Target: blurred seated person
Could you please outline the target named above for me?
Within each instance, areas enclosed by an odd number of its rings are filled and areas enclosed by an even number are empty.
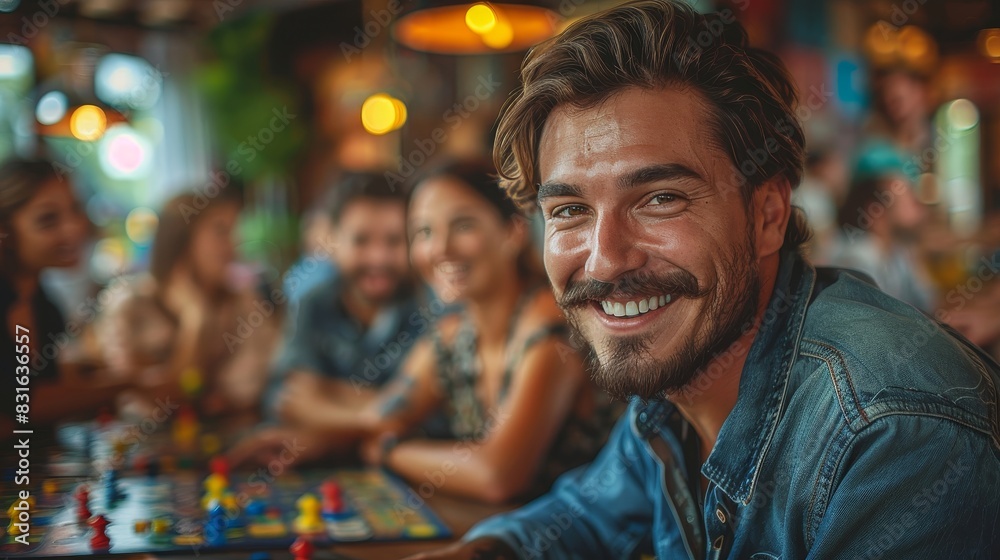
[[[149,272],[135,278],[116,289],[101,321],[100,330],[105,359],[114,370],[137,377],[148,393],[121,404],[134,414],[143,416],[154,398],[174,397],[193,405],[205,416],[256,412],[266,380],[268,364],[277,341],[278,308],[251,286],[238,285],[231,274],[236,256],[234,234],[242,203],[231,189],[212,199],[192,192],[178,195],[167,202],[159,214],[159,223],[152,247]]]
[[[928,217],[927,209],[914,193],[916,178],[908,174],[903,156],[894,148],[886,144],[870,144],[860,158],[845,202],[838,212],[840,235],[830,253],[829,262],[819,263],[854,269],[869,275],[883,291],[924,311],[931,312],[934,308],[936,297],[929,272],[915,252],[920,226]]]
[[[304,213],[301,222],[301,235],[302,253],[297,261],[284,273],[282,285],[288,304],[287,320],[294,321],[294,311],[302,298],[316,287],[328,285],[335,281],[338,272],[333,262],[332,231],[333,227],[329,215],[329,206],[332,202],[332,198],[337,195],[336,189],[331,189],[319,203]]]
[[[418,329],[426,329],[427,321],[419,314],[413,291],[406,250],[405,193],[390,186],[381,173],[360,173],[349,176],[335,188],[327,202],[326,215],[331,225],[327,246],[338,275],[315,287],[301,298],[293,320],[286,325],[284,345],[272,369],[272,377],[265,401],[265,413],[288,423],[308,428],[323,425],[323,410],[329,406],[362,407],[370,396],[396,373],[405,353],[419,336]]]
[[[0,165],[0,309],[2,313],[2,392],[4,400],[0,429],[6,437],[12,432],[16,405],[28,404],[28,423],[16,426],[25,429],[78,416],[93,416],[102,405],[110,404],[118,393],[129,385],[125,379],[108,379],[96,372],[86,377],[74,365],[64,362],[62,353],[78,334],[79,325],[66,325],[63,314],[40,283],[41,271],[51,268],[72,268],[78,265],[89,226],[69,181],[57,172],[49,160],[12,158]],[[18,391],[22,387],[29,387],[29,391]]]
[[[566,324],[532,249],[528,225],[496,183],[491,165],[476,163],[450,163],[417,182],[410,201],[408,221],[411,263],[444,302],[462,301],[463,311],[441,318],[410,352],[398,377],[360,411],[328,405],[305,392],[295,395],[288,406],[319,411],[323,422],[307,432],[288,429],[268,430],[234,448],[231,454],[235,461],[268,462],[291,438],[298,438],[304,450],[302,461],[358,443],[363,458],[371,465],[383,465],[417,485],[443,465],[454,465],[453,473],[433,483],[443,491],[489,502],[504,502],[545,489],[557,474],[591,460],[601,446],[614,419],[606,399],[592,387],[581,357],[568,345]],[[449,421],[452,440],[410,438],[413,428],[437,411],[444,411]]]

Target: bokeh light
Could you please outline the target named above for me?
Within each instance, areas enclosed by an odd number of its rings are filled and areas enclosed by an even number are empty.
[[[17,8],[22,0],[0,0],[0,12],[12,12],[17,9]]]
[[[996,63],[1000,63],[1000,29],[995,28],[984,29],[980,32],[977,40],[981,54]]]
[[[92,141],[98,139],[104,134],[107,124],[107,117],[102,109],[93,105],[84,105],[77,108],[72,114],[70,124],[70,129],[73,136],[80,140],[87,141]]]
[[[483,42],[492,49],[504,49],[510,46],[514,38],[514,32],[513,27],[509,21],[505,18],[500,18],[492,30],[482,35]]]
[[[103,57],[98,64],[94,80],[95,93],[101,100],[118,107],[128,107],[136,109],[151,109],[160,96],[162,89],[162,74],[142,58],[114,53]]]
[[[66,113],[68,106],[68,100],[65,94],[59,91],[50,91],[41,97],[37,105],[35,114],[38,122],[44,125],[51,125],[57,123],[62,120]]]
[[[91,274],[98,280],[106,280],[120,274],[125,270],[129,260],[129,243],[123,238],[113,237],[102,239],[96,243],[90,263]]]
[[[101,143],[100,156],[100,162],[103,170],[109,177],[121,179],[134,178],[143,175],[149,166],[151,147],[148,141],[139,134],[130,126],[119,124],[108,129]]]
[[[158,216],[152,209],[145,207],[137,207],[130,212],[126,218],[125,223],[125,228],[127,236],[135,243],[141,245],[147,245],[152,239],[158,225]]]
[[[400,128],[407,120],[407,111],[405,105],[402,101],[384,93],[378,93],[367,98],[362,106],[361,113],[362,123],[366,131],[372,134],[381,135]]]
[[[967,99],[958,99],[951,102],[947,109],[946,116],[951,128],[957,131],[964,131],[969,130],[976,126],[979,122],[979,112],[975,105]]]
[[[33,65],[33,56],[30,50],[24,46],[8,44],[0,44],[0,78],[14,78],[25,77],[32,71]]]
[[[465,18],[466,25],[475,33],[483,35],[488,33],[496,27],[498,20],[497,15],[493,8],[487,4],[483,3],[476,3],[467,10]]]

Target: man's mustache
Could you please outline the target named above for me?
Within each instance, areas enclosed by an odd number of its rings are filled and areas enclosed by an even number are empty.
[[[558,303],[561,308],[569,309],[586,305],[590,302],[612,299],[631,299],[636,296],[664,295],[669,294],[675,298],[681,297],[698,298],[707,295],[699,288],[697,280],[692,274],[684,270],[679,269],[663,274],[654,274],[649,272],[628,274],[610,283],[592,279],[570,282]]]

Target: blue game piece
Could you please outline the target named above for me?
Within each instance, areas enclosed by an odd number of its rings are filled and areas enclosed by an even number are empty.
[[[251,500],[245,508],[246,515],[250,517],[255,517],[263,515],[266,509],[266,505],[263,501],[259,500]]]
[[[205,537],[205,541],[208,546],[219,547],[226,545],[227,516],[226,511],[220,504],[216,503],[210,510],[204,531]]]
[[[105,478],[106,501],[109,506],[121,500],[124,496],[118,485],[118,470],[112,468],[106,473]]]

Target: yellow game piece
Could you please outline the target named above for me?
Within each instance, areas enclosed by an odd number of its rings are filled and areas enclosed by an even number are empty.
[[[212,456],[217,454],[221,448],[221,443],[217,435],[211,434],[206,434],[201,437],[201,448],[204,456]]]
[[[193,534],[176,535],[173,540],[175,545],[184,546],[197,546],[202,545],[204,541],[201,535]]]
[[[218,474],[212,474],[207,477],[203,483],[205,494],[202,499],[202,508],[206,510],[210,509],[213,501],[221,504],[225,495],[228,485],[228,481],[225,476]]]
[[[240,509],[235,496],[231,493],[227,493],[221,499],[220,503],[230,517],[230,518],[234,518],[238,517]]]
[[[54,480],[44,480],[42,486],[43,494],[47,496],[53,495],[58,492],[58,483]]]
[[[173,424],[173,441],[183,448],[190,448],[194,443],[198,435],[199,430],[196,422],[191,420],[186,420],[180,419]]]
[[[202,387],[202,377],[198,368],[192,366],[186,368],[181,372],[179,382],[182,389],[188,396],[193,397],[199,393]]]
[[[324,525],[320,516],[321,504],[318,498],[312,494],[305,494],[296,501],[299,513],[294,522],[294,528],[296,532],[305,534],[316,533],[324,531]]]
[[[168,532],[170,528],[171,524],[170,520],[166,518],[157,518],[152,520],[151,525],[153,534],[164,534]]]
[[[24,533],[18,525],[22,525],[18,520],[20,515],[26,511],[29,519],[34,510],[35,502],[34,496],[29,496],[25,502],[27,502],[27,510],[18,507],[22,500],[18,499],[8,508],[7,513],[10,522],[7,529],[8,534],[16,536]]]
[[[429,538],[438,534],[437,528],[433,525],[425,523],[421,523],[419,524],[415,524],[407,527],[405,531],[408,536],[416,538]]]
[[[134,523],[134,531],[137,533],[143,533],[147,532],[150,528],[150,520],[139,520]]]
[[[278,523],[255,523],[248,525],[247,532],[251,537],[259,539],[268,538],[279,538],[284,537],[287,533],[284,524]]]
[[[119,456],[123,456],[129,447],[128,443],[126,443],[125,438],[116,438],[113,444],[113,451],[114,455]]]

